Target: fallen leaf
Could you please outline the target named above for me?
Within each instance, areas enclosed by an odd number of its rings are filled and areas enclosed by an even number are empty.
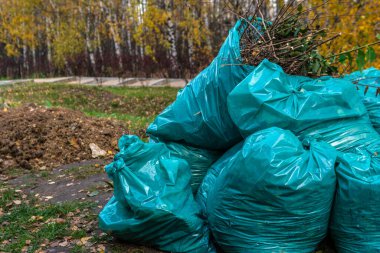
[[[56,220],[55,218],[55,223],[62,224],[66,222],[66,220],[61,218],[57,218]]]
[[[80,147],[78,143],[78,140],[77,139],[73,137],[73,139],[72,137],[69,141],[70,145],[72,145],[74,148],[79,149]]]
[[[99,193],[99,191],[94,191],[89,193],[88,192],[87,196],[92,197],[97,196]]]
[[[97,246],[98,250],[105,251],[105,246],[101,244],[98,244]]]
[[[26,245],[30,245],[31,244],[31,240],[26,240],[25,243]]]
[[[64,247],[66,247],[68,244],[68,242],[66,241],[59,243],[59,246]]]
[[[10,178],[9,177],[2,175],[0,175],[0,180],[2,181],[6,181]]]
[[[38,221],[43,219],[43,216],[30,216],[32,217],[28,220],[31,221]]]
[[[16,205],[20,205],[22,203],[21,200],[15,200],[12,202]]]
[[[81,244],[86,244],[88,241],[89,240],[93,237],[84,237],[79,240],[83,243]]]
[[[58,246],[59,244],[59,242],[52,242],[50,245],[50,247],[54,248]]]

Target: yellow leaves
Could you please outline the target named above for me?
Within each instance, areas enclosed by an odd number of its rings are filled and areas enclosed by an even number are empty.
[[[336,0],[331,0],[328,4],[328,9],[324,6],[313,10],[310,15],[312,17],[319,13],[321,17],[316,20],[322,27],[326,25],[329,29],[329,33],[336,33],[341,32],[342,36],[332,42],[331,44],[322,46],[320,50],[324,55],[336,54],[337,53],[355,48],[357,46],[362,46],[370,43],[376,41],[376,33],[379,33],[376,28],[380,22],[380,17],[375,10],[380,8],[380,1],[368,1],[355,3],[355,1],[348,1],[343,4]],[[375,61],[370,64],[378,68],[380,67],[380,58],[379,55]],[[311,4],[315,6],[321,3],[317,0],[312,0]],[[380,46],[378,45],[373,47],[376,52],[380,52]],[[345,70],[345,66],[342,66],[341,71]],[[354,60],[353,65],[357,64]],[[370,67],[368,65],[364,67]]]
[[[75,56],[84,51],[85,47],[85,41],[82,34],[77,30],[73,28],[70,24],[62,24],[60,28],[60,33],[55,36],[53,40],[54,54],[54,61],[58,67],[64,67],[65,61],[70,58]]]
[[[5,48],[7,56],[14,57],[18,57],[20,54],[19,50],[15,45],[11,44],[6,44]]]
[[[176,0],[174,4],[175,8],[172,10],[163,9],[158,6],[156,1],[147,1],[146,9],[141,18],[141,22],[137,27],[133,37],[138,45],[144,46],[145,54],[151,57],[156,62],[155,56],[158,48],[162,47],[166,49],[170,48],[171,43],[170,43],[168,35],[168,19],[170,18],[175,26],[176,33],[185,41],[189,41],[192,45],[192,51],[195,52],[203,51],[207,53],[206,57],[209,56],[210,49],[204,50],[206,46],[205,43],[210,32],[202,22],[202,16],[195,16],[194,9],[199,7],[199,2],[194,0],[190,1],[184,1]]]
[[[12,44],[13,48],[17,48],[21,42],[27,45],[34,46],[37,44],[37,38],[36,34],[41,30],[41,26],[37,24],[39,24],[42,19],[41,15],[37,15],[36,11],[40,9],[41,6],[37,6],[42,2],[35,0],[28,1],[2,1],[2,5],[0,9],[0,13],[1,35],[1,40],[8,44]],[[9,56],[17,56],[14,49],[10,50],[6,50]]]
[[[171,15],[168,11],[160,8],[150,1],[149,0],[147,5],[146,10],[142,16],[142,22],[137,26],[135,34],[133,36],[138,45],[144,45],[145,54],[149,56],[154,60],[156,60],[154,56],[157,50],[155,50],[158,46],[162,46],[165,48],[169,48],[170,44],[166,36],[165,27],[167,23],[168,19]]]
[[[151,56],[154,61],[156,61],[155,55],[155,51],[154,50],[151,46],[152,45],[146,45],[145,47],[145,51],[146,55],[147,55]]]

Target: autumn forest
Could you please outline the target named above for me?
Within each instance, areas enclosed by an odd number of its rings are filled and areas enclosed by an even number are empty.
[[[195,0],[71,0],[0,0],[0,77],[17,78],[54,76],[61,75],[125,76],[160,77],[191,77],[208,64],[217,53],[230,28],[242,13],[246,12],[256,1],[238,0],[209,0],[205,1]],[[380,8],[379,1],[367,1],[361,0],[344,2],[335,0],[320,8],[318,4],[322,1],[311,0],[305,1],[310,10],[310,15],[318,15],[316,25],[329,27],[331,31],[342,33],[338,39],[320,49],[322,53],[329,54],[337,53],[370,43],[380,34],[380,16],[377,12]],[[273,19],[286,0],[268,0],[262,8],[267,20]],[[380,67],[380,62],[378,58],[372,65]],[[376,51],[380,50],[379,46],[375,46]]]

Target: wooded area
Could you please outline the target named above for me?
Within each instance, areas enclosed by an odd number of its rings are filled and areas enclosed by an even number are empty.
[[[0,0],[0,77],[22,77],[68,75],[186,77],[191,77],[210,62],[217,52],[228,31],[238,17],[235,13],[245,13],[254,2],[247,0],[213,0],[207,1],[193,0],[187,1],[177,0],[28,0]],[[331,31],[343,33],[339,39],[321,49],[325,54],[337,53],[372,42],[380,32],[379,2],[358,0],[345,2],[334,0],[319,8],[321,1],[310,0],[306,2],[310,9],[310,15],[320,15],[315,21],[322,26],[329,26]],[[262,7],[264,15],[270,20],[274,17],[286,0],[268,0],[266,5]],[[373,64],[379,68],[380,61],[378,58]],[[380,46],[375,46],[376,52]]]

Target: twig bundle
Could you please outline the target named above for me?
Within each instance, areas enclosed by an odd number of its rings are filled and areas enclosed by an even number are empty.
[[[257,65],[265,58],[281,66],[286,73],[309,76],[317,76],[325,74],[333,74],[335,70],[324,57],[318,53],[317,48],[323,44],[328,43],[336,38],[341,34],[334,34],[328,33],[326,28],[313,27],[313,23],[318,18],[309,19],[307,15],[311,9],[304,10],[303,5],[303,1],[292,0],[280,9],[279,13],[273,22],[266,21],[262,12],[261,7],[265,0],[260,0],[260,2],[256,2],[254,10],[244,16],[240,16],[245,26],[242,32],[240,42],[242,62],[253,65]]]

